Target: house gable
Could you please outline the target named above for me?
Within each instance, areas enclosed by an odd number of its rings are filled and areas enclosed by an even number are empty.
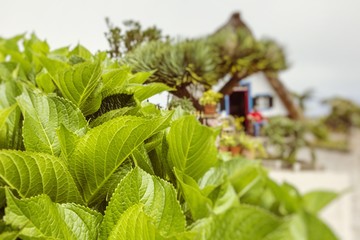
[[[270,84],[268,80],[263,73],[256,73],[244,79],[244,80],[240,81],[240,85],[246,86],[247,84],[249,91],[249,109],[252,109],[253,105],[256,103],[259,109],[265,117],[282,116],[286,116],[290,114],[281,99],[277,93]]]

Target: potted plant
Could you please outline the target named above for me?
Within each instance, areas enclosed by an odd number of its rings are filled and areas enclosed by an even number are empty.
[[[241,144],[240,146],[239,144],[235,142],[235,145],[231,146],[230,149],[231,152],[233,156],[235,156],[240,155],[240,154],[242,150]]]
[[[203,107],[204,105],[204,113],[207,114],[215,114],[216,112],[216,108],[218,103],[223,96],[221,93],[216,92],[212,90],[207,90],[209,91],[204,92],[202,96],[199,100],[199,102]]]
[[[235,141],[235,136],[227,134],[223,134],[220,139],[220,148],[219,146],[220,151],[225,152],[229,151],[233,152],[233,150],[232,150],[237,144],[236,139]]]
[[[247,135],[243,132],[237,136],[237,141],[239,145],[240,145],[242,150],[241,153],[244,156],[249,159],[254,159],[258,157],[262,158],[266,156],[266,152],[264,147],[262,143],[258,140],[253,138],[252,137]]]

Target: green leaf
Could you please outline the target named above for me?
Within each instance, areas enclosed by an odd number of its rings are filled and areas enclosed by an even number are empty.
[[[69,56],[75,55],[84,59],[89,60],[92,58],[92,55],[90,51],[83,46],[79,44],[69,53]]]
[[[141,109],[139,111],[139,115],[149,117],[153,116],[157,116],[157,115],[161,114],[161,111],[158,106],[149,102],[142,102]]]
[[[26,150],[31,151],[43,152],[58,156],[60,153],[60,146],[59,139],[57,135],[57,130],[60,126],[62,124],[68,129],[73,132],[83,132],[87,125],[86,121],[80,110],[70,102],[62,98],[52,96],[48,96],[38,93],[29,91],[24,93],[19,97],[17,99],[24,116],[23,137]]]
[[[180,207],[180,205],[176,198],[176,194],[175,190],[171,184],[160,179],[145,172],[139,168],[135,168],[121,181],[114,193],[106,210],[104,220],[101,227],[102,238],[105,239],[119,226],[119,222],[127,210],[136,204],[143,204],[144,213],[153,219],[153,224],[162,236],[170,236],[185,231],[185,219]]]
[[[88,119],[92,120],[97,118],[102,115],[103,115],[108,112],[113,111],[115,111],[111,115],[108,115],[108,117],[111,117],[118,114],[119,113],[122,111],[121,108],[130,107],[135,107],[138,105],[136,100],[134,99],[132,94],[120,93],[118,94],[112,95],[100,100],[100,105],[98,109],[95,113],[92,114],[87,116]],[[114,110],[119,110],[120,112],[119,112]],[[157,114],[157,116],[159,115],[161,114]],[[106,121],[106,117],[104,120]]]
[[[18,104],[15,104],[11,106],[3,109],[0,109],[0,129],[2,129],[5,125],[6,121],[11,113],[16,109],[17,105]]]
[[[193,218],[196,219],[204,218],[209,216],[213,207],[213,204],[211,200],[202,194],[200,189],[196,182],[191,177],[186,175],[175,168],[174,169],[175,175],[180,187],[181,191],[186,202],[191,213]]]
[[[74,182],[64,162],[57,158],[48,154],[7,150],[2,150],[0,153],[0,178],[11,188],[16,189],[21,197],[32,197],[44,193],[51,197],[54,202],[74,202],[81,203],[83,202]]]
[[[63,124],[60,124],[59,128],[57,130],[57,134],[59,141],[60,145],[61,155],[66,160],[69,158],[75,149],[76,146],[78,141],[80,138],[80,136],[67,129]]]
[[[70,170],[76,181],[79,188],[83,193],[86,201],[89,205],[99,202],[99,199],[103,199],[106,192],[108,181],[113,174],[124,160],[128,158],[136,148],[140,146],[149,137],[167,127],[171,118],[171,114],[151,119],[147,119],[131,116],[118,117],[90,130],[85,136],[80,139],[74,152],[70,158],[69,162]]]
[[[203,126],[198,122],[194,116],[186,116],[173,123],[168,135],[169,149],[169,154],[170,166],[175,167],[182,172],[197,180],[209,169],[217,163],[217,150],[215,144],[215,135],[213,130],[205,126]]]
[[[297,225],[297,224],[301,223],[294,219],[299,218],[296,214],[295,216],[291,216],[290,220],[285,222],[272,232],[266,236],[263,240],[307,240],[306,235],[306,228],[302,228],[298,226]]]
[[[133,76],[131,73],[130,69],[124,67],[119,69],[119,68],[108,70],[107,72],[102,75],[103,87],[102,95],[105,97],[118,93],[122,93],[126,90],[125,87],[126,85]]]
[[[7,117],[6,122],[6,128],[0,129],[0,148],[11,149],[23,149],[22,132],[21,134],[22,119],[21,112],[19,108],[15,108]],[[21,86],[18,82],[12,81],[0,84],[0,109],[8,108],[16,104],[16,97],[21,94]],[[4,118],[6,114],[0,116]]]
[[[50,57],[64,57],[68,55],[69,53],[69,46],[64,46],[66,47],[61,47],[51,51],[48,55]]]
[[[92,121],[90,123],[90,127],[95,127],[100,125],[110,120],[120,116],[130,115],[135,116],[138,112],[140,108],[141,107],[135,106],[137,107],[125,107],[107,112],[96,118]]]
[[[165,238],[160,236],[150,217],[145,214],[142,204],[137,204],[132,206],[128,209],[121,215],[113,229],[108,237],[102,239],[117,240],[127,240],[131,239],[152,240],[160,240]]]
[[[145,145],[146,144],[141,144],[138,148],[134,150],[132,154],[132,158],[135,163],[135,164],[148,173],[154,175],[154,172],[151,161],[146,150]]]
[[[146,141],[145,146],[146,151],[149,152],[153,150],[163,143],[164,139],[166,142],[166,139],[164,137],[164,130],[163,132],[159,132],[159,133],[153,136],[149,139]]]
[[[176,180],[171,168],[168,164],[168,161],[166,161],[168,154],[168,143],[166,139],[166,130],[165,130],[153,136],[152,136],[146,144],[145,147],[147,149],[149,157],[151,161],[155,175],[156,175],[164,179],[170,179],[172,183],[177,181]]]
[[[317,213],[334,200],[340,195],[336,193],[329,191],[313,191],[308,193],[303,196],[303,203],[306,210],[311,213],[315,214]]]
[[[304,213],[295,214],[291,216],[278,228],[264,238],[264,240],[315,240],[319,239],[334,240],[338,239],[332,231],[317,217],[315,215],[303,212]]]
[[[0,239],[5,240],[15,240],[19,238],[19,230],[15,229],[14,229],[9,225],[6,224],[3,220],[0,220]],[[4,191],[0,191],[4,193],[4,202],[6,202],[5,191],[5,189],[1,189]],[[4,209],[4,206],[1,207]]]
[[[58,204],[51,202],[51,199],[46,195],[41,195],[32,198],[19,200],[9,191],[7,191],[7,206],[5,210],[6,214],[4,218],[6,222],[16,228],[20,228],[21,230],[20,236],[24,239],[97,239],[97,231],[103,216],[99,213],[82,206],[69,203],[65,204]]]
[[[240,203],[237,194],[232,185],[228,182],[224,184],[223,184],[217,188],[209,195],[209,198],[212,199],[213,203],[213,210],[212,210],[215,214],[219,214],[224,212],[231,208],[231,207],[238,206]]]
[[[59,78],[58,77],[59,72],[61,72],[70,67],[69,65],[62,61],[57,60],[53,59],[43,56],[39,55],[41,56],[38,56],[39,60],[54,81]]]
[[[134,91],[134,95],[140,102],[145,100],[155,95],[165,91],[171,91],[176,90],[162,83],[151,83],[146,85],[141,85],[130,87],[130,89]]]
[[[267,185],[274,195],[277,201],[279,202],[280,206],[279,211],[280,209],[282,214],[286,215],[297,212],[302,209],[302,200],[300,195],[298,191],[291,185],[287,183],[282,184],[281,186],[276,183],[273,180],[269,179],[267,181]]]
[[[5,120],[5,124],[0,128],[0,148],[5,149],[12,149],[23,150],[22,127],[22,117],[20,109],[21,108],[15,107],[9,114]],[[6,117],[6,114],[0,117]]]
[[[201,190],[206,196],[216,188],[225,182],[226,171],[222,168],[216,167],[212,167],[205,173],[201,179],[199,179],[198,184]]]
[[[46,73],[42,72],[37,75],[35,80],[37,85],[40,89],[46,93],[51,93],[55,91],[56,87],[52,81],[51,77],[49,73]]]
[[[105,204],[106,203],[102,210],[105,211],[105,209],[107,206],[114,192],[123,178],[130,172],[134,169],[133,163],[130,158],[129,158],[125,160],[110,178],[109,181],[112,184],[109,184],[107,188],[107,192],[105,200]]]
[[[14,81],[9,81],[0,85],[0,109],[6,108],[11,106],[16,103],[16,97],[20,95],[22,92],[20,84]]]
[[[249,206],[239,206],[231,208],[222,214],[216,215],[209,218],[203,219],[195,223],[192,230],[198,232],[198,237],[195,239],[210,240],[231,240],[235,239],[248,240],[256,240],[265,239],[266,236],[276,230],[282,223],[282,221],[269,213],[255,207]]]
[[[243,196],[248,192],[260,181],[264,178],[264,171],[260,165],[258,164],[253,164],[249,165],[246,165],[238,169],[234,170],[233,174],[229,177],[229,179],[238,194],[239,198]]]
[[[6,201],[5,190],[6,187],[2,186],[0,188],[0,208],[2,208],[6,205]],[[1,233],[1,228],[0,231]],[[2,183],[1,185],[3,185]]]
[[[0,65],[0,82],[5,82],[13,80],[12,73],[16,68],[16,63],[5,62],[1,62]]]
[[[15,231],[9,231],[5,232],[1,232],[0,235],[0,239],[5,240],[14,240],[18,239],[19,235],[19,232]]]
[[[146,79],[147,81],[148,79],[154,72],[155,71],[152,71],[148,72],[138,72],[135,74],[133,76],[130,80],[129,83],[140,84],[141,84],[145,83]]]
[[[63,96],[71,101],[83,111],[84,115],[88,115],[96,111],[93,105],[87,104],[87,100],[91,97],[95,90],[98,86],[100,82],[101,72],[101,67],[100,63],[89,63],[81,63],[69,68],[62,72],[58,73],[58,75],[55,79],[55,83],[60,90]]]
[[[305,213],[303,217],[307,227],[307,234],[308,232],[307,240],[315,240],[322,239],[331,240],[335,240],[339,239],[332,231],[329,227],[316,216],[312,214],[306,213]]]

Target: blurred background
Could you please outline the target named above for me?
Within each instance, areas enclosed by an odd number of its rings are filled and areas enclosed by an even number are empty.
[[[210,34],[226,21],[233,12],[240,11],[242,17],[257,38],[267,37],[274,39],[285,48],[288,61],[290,65],[289,69],[281,73],[281,79],[290,89],[300,93],[308,89],[314,89],[314,96],[308,104],[307,115],[316,116],[326,113],[329,109],[319,103],[321,99],[337,96],[343,96],[360,103],[359,84],[360,67],[358,67],[360,52],[358,45],[360,41],[360,17],[358,13],[360,2],[356,0],[315,0],[294,1],[278,0],[230,0],[226,1],[206,0],[198,0],[194,1],[186,0],[139,0],[127,1],[119,0],[89,1],[57,0],[50,1],[42,0],[25,1],[21,0],[2,0],[2,11],[0,16],[1,34],[4,38],[25,32],[35,32],[41,38],[46,38],[54,48],[66,45],[80,43],[93,51],[108,49],[108,44],[104,35],[107,30],[104,17],[109,17],[115,25],[121,25],[123,21],[131,19],[138,21],[145,27],[156,25],[163,33],[171,36],[188,37],[197,37]]]

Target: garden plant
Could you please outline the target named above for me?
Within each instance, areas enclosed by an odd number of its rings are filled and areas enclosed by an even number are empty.
[[[121,62],[131,66],[135,72],[151,71],[155,70],[154,74],[149,77],[147,82],[161,82],[173,88],[172,94],[181,98],[189,98],[197,110],[202,110],[199,100],[201,94],[208,90],[226,76],[230,76],[229,85],[223,89],[221,93],[226,94],[242,79],[256,72],[263,72],[273,80],[277,72],[286,69],[286,60],[283,50],[275,41],[267,39],[258,40],[252,34],[248,27],[243,23],[238,14],[234,14],[226,24],[213,34],[204,37],[191,39],[174,39],[162,36],[160,30],[156,28],[142,29],[139,23],[131,21],[133,27],[122,35],[121,28],[109,25],[109,31],[106,35],[110,46],[109,54],[114,57],[114,52],[121,52],[120,46],[125,45],[130,42],[134,43],[131,48],[126,48],[127,54],[121,57]]]
[[[269,178],[266,171],[259,162],[238,158],[225,159],[218,154],[215,142],[218,130],[201,125],[194,116],[159,109],[145,100],[159,92],[172,90],[169,86],[157,82],[145,83],[154,72],[142,72],[132,73],[132,69],[108,58],[106,52],[91,53],[81,45],[52,50],[47,43],[32,35],[28,37],[21,35],[8,39],[0,38],[0,206],[1,212],[0,239],[185,239],[258,240],[338,239],[318,216],[319,211],[338,195],[334,192],[315,191],[302,195],[290,184],[279,184]]]
[[[269,145],[275,149],[275,154],[273,150],[269,155],[273,158],[278,158],[283,160],[292,165],[293,164],[298,161],[298,151],[304,147],[308,148],[311,156],[311,167],[314,168],[316,164],[316,156],[315,149],[313,145],[313,141],[309,140],[309,135],[315,136],[314,131],[312,126],[304,121],[294,120],[290,119],[286,117],[273,117],[269,122],[264,128],[264,133],[268,140]]]

